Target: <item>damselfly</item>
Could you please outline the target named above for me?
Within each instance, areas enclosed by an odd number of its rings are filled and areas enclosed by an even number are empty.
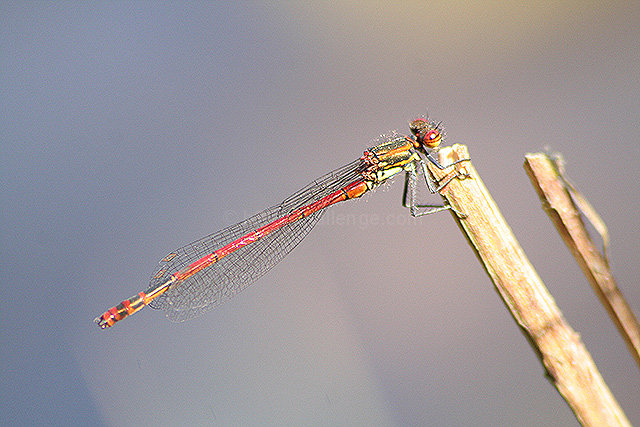
[[[395,135],[383,138],[378,145],[370,148],[358,159],[317,179],[284,201],[237,224],[210,235],[172,252],[163,258],[147,289],[113,307],[94,320],[103,329],[147,306],[164,311],[171,321],[181,321],[194,317],[231,297],[259,278],[287,255],[311,230],[329,206],[345,200],[357,198],[401,172],[405,172],[403,205],[410,208],[412,216],[419,216],[453,208],[447,205],[417,204],[416,199],[416,183],[419,169],[424,176],[427,187],[431,193],[436,193],[453,179],[465,175],[457,170],[447,179],[438,184],[429,179],[424,158],[442,170],[468,159],[459,160],[443,167],[433,155],[443,140],[443,131],[438,123],[422,118],[410,122],[411,136]]]

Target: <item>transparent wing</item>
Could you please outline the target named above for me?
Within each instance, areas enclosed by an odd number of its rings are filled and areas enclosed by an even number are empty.
[[[166,311],[167,316],[170,320],[178,322],[186,320],[204,312],[238,293],[264,274],[287,255],[308,233],[314,227],[326,210],[322,209],[308,216],[284,226],[252,243],[237,250],[190,277],[173,285],[162,295],[149,304],[152,308]],[[314,202],[339,190],[349,184],[361,178],[360,173],[363,167],[363,161],[359,159],[317,179],[279,204],[265,210],[241,222],[175,250],[161,261],[149,284],[148,292],[167,282],[175,272],[179,271],[201,258],[247,234],[284,216],[296,209]]]

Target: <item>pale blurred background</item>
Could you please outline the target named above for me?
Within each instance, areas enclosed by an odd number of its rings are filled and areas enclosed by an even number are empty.
[[[411,2],[243,3],[79,3],[3,2],[0,6],[0,270],[2,274],[0,324],[0,425],[125,425],[494,426],[577,425],[576,419],[544,374],[536,355],[516,326],[448,212],[414,220],[401,205],[402,179],[358,201],[335,206],[302,244],[278,266],[243,293],[209,313],[182,324],[169,323],[162,312],[146,309],[108,331],[98,330],[92,318],[146,287],[157,261],[171,250],[281,201],[313,179],[360,156],[377,135],[396,129],[406,133],[408,121],[424,113],[445,123],[449,143],[468,143],[475,165],[570,324],[579,333],[608,384],[632,423],[640,424],[640,373],[619,335],[543,211],[522,167],[524,153],[550,148],[564,153],[570,177],[595,206],[611,229],[611,266],[636,315],[640,312],[639,192],[640,166],[640,7],[638,2]]]

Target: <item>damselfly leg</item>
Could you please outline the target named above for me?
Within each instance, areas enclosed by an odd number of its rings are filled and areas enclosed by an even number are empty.
[[[413,162],[406,166],[405,180],[403,192],[403,206],[409,208],[412,216],[416,217],[431,214],[445,210],[451,210],[457,214],[460,218],[466,217],[466,215],[447,204],[425,204],[417,203],[416,186],[417,188],[417,170],[416,163],[419,163],[427,187],[431,194],[435,194],[444,188],[454,179],[467,177],[468,175],[457,170],[442,182],[436,183],[429,177],[425,162],[421,158],[419,161]],[[444,170],[450,167],[465,161],[469,161],[471,159],[460,159],[446,166],[442,166],[430,153],[426,153],[427,158],[439,169]],[[427,208],[418,212],[418,208]]]

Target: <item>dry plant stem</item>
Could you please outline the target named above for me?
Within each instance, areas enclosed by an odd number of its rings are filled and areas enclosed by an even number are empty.
[[[467,215],[462,219],[454,216],[508,308],[541,360],[548,376],[569,405],[581,424],[587,426],[630,426],[629,422],[605,383],[579,337],[566,322],[551,296],[527,258],[475,170],[469,161],[455,166],[467,171],[470,177],[463,179],[455,179],[441,191],[441,195],[457,210]],[[439,156],[440,164],[448,164],[458,159],[469,158],[467,147],[459,145],[441,149]],[[452,169],[442,171],[430,165],[429,169],[434,178],[441,180],[451,174]]]
[[[591,239],[579,212],[561,178],[552,160],[546,154],[538,153],[526,155],[524,165],[534,187],[538,194],[547,213],[586,276],[589,282],[621,333],[636,362],[640,367],[640,326],[632,311],[617,286],[607,261]]]

